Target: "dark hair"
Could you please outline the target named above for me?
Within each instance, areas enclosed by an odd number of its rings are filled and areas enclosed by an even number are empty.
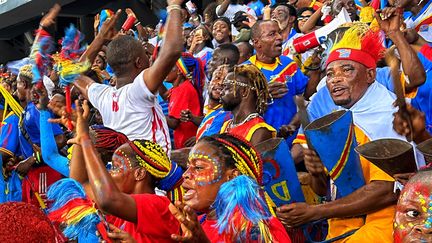
[[[252,26],[251,31],[251,40],[253,40],[257,39],[261,37],[261,24],[269,22],[274,22],[271,20],[259,20]]]
[[[295,30],[299,33],[302,31],[299,29],[298,22],[298,18],[301,17],[301,14],[307,11],[311,11],[313,13],[316,11],[311,7],[304,7],[297,10],[297,16],[294,26]],[[324,25],[322,21],[320,20],[318,20],[316,24],[316,26],[322,26]]]
[[[295,17],[297,16],[297,12],[296,8],[292,5],[287,3],[281,3],[283,2],[279,3],[278,3],[273,6],[272,9],[274,9],[279,6],[284,6],[288,8],[288,12],[290,16],[295,16]]]
[[[253,55],[254,49],[252,45],[248,42],[246,41],[241,41],[243,42],[239,42],[235,45],[237,46],[241,44],[242,44],[246,45],[248,52],[250,55]]]
[[[216,48],[223,52],[227,54],[228,62],[229,65],[233,65],[237,64],[240,57],[240,53],[238,49],[234,44],[230,43],[225,43],[220,45]]]
[[[220,21],[222,21],[226,23],[231,33],[232,29],[231,28],[231,21],[226,17],[220,17],[216,19],[215,19],[213,23],[213,25],[217,22]],[[213,26],[212,27],[213,30]]]
[[[129,71],[129,65],[133,63],[137,57],[141,56],[142,52],[144,52],[144,49],[139,41],[128,35],[124,35],[116,38],[109,43],[106,54],[107,60],[108,63],[113,70],[116,75],[118,76]]]

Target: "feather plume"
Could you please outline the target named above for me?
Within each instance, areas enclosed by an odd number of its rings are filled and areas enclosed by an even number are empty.
[[[261,242],[271,242],[272,239],[268,224],[269,221],[272,216],[265,202],[260,195],[260,189],[257,183],[249,177],[245,175],[241,175],[225,183],[221,187],[214,203],[217,219],[217,227],[219,232],[224,238],[225,242],[245,242],[251,240]]]
[[[54,42],[52,38],[49,33],[42,29],[38,29],[37,32],[37,37],[34,42],[31,49],[29,58],[32,65],[33,78],[32,83],[42,82],[43,75],[47,74],[47,68],[51,62],[51,58],[50,54],[54,49]]]
[[[50,186],[47,195],[49,200],[53,201],[53,203],[49,209],[48,217],[55,222],[59,222],[66,225],[63,232],[69,239],[77,239],[78,235],[85,235],[94,234],[96,231],[96,226],[100,221],[99,215],[97,214],[97,210],[94,206],[93,202],[86,197],[83,187],[76,181],[70,178],[66,178],[58,181]]]

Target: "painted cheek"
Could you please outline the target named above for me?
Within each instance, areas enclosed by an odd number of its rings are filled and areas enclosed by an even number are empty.
[[[222,171],[220,167],[219,163],[215,163],[217,164],[214,164],[213,168],[210,169],[197,176],[196,180],[197,184],[197,185],[201,186],[210,185],[219,182],[222,178]]]

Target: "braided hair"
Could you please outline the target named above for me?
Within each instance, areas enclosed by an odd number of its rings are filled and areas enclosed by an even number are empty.
[[[184,62],[185,65],[187,69],[187,73],[184,73],[182,68],[180,66],[180,62],[176,63],[177,67],[182,73],[185,77],[191,81],[196,91],[197,91],[200,103],[201,109],[202,111],[203,101],[203,97],[202,97],[204,85],[205,77],[204,70],[204,66],[200,59],[194,57],[192,54],[184,52],[183,54],[182,52],[181,58]]]
[[[260,155],[250,143],[244,139],[238,136],[224,133],[225,134],[218,134],[207,137],[204,137],[198,141],[206,142],[220,149],[221,154],[220,152],[219,156],[225,161],[225,165],[229,168],[237,168],[241,174],[246,175],[252,178],[258,182],[258,184],[262,186],[263,182],[263,163],[262,159]]]
[[[93,125],[95,126],[91,126],[90,133],[92,140],[92,141],[95,145],[95,148],[100,148],[104,149],[108,152],[112,153],[119,147],[123,144],[127,143],[129,141],[126,135],[109,128],[102,125]]]
[[[172,202],[177,201],[181,201],[185,190],[181,186],[183,180],[182,176],[183,172],[182,168],[170,160],[168,156],[161,146],[149,140],[135,140],[133,141],[128,141],[129,145],[135,153],[134,157],[137,161],[139,166],[145,168],[156,180],[156,186],[160,189],[166,191],[168,197]]]
[[[253,64],[243,64],[234,67],[234,78],[241,76],[247,79],[251,88],[250,90],[254,92],[257,98],[256,103],[256,108],[258,113],[262,115],[266,111],[267,107],[267,102],[270,97],[268,89],[267,80],[263,73]],[[234,84],[234,90],[236,90],[235,83]]]

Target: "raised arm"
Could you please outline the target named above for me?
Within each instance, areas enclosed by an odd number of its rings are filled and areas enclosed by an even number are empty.
[[[84,118],[88,116],[89,108],[85,100],[83,107],[84,109],[84,113],[77,109],[77,121],[76,132],[77,134],[73,142],[81,145],[82,150],[90,184],[93,194],[93,199],[96,203],[99,209],[120,218],[133,223],[137,223],[137,212],[135,200],[131,196],[120,191],[115,184],[110,174],[109,174],[89,136],[89,130],[87,120]],[[80,105],[76,102],[77,107]]]
[[[216,16],[220,16],[224,15],[224,14],[226,11],[228,7],[231,2],[231,0],[224,0],[219,6],[219,8],[216,14],[218,15]]]
[[[51,117],[51,113],[47,110],[48,102],[48,98],[46,89],[38,89],[37,92],[39,96],[39,101],[37,107],[40,113],[39,123],[40,127],[41,148],[42,157],[45,163],[55,170],[60,173],[64,176],[68,177],[69,175],[68,159],[65,157],[59,154],[57,145],[55,137],[53,132],[52,125],[48,121]]]
[[[50,112],[44,109],[45,110],[40,110],[40,129],[41,145],[41,149],[42,157],[45,163],[55,170],[60,173],[64,176],[69,177],[69,169],[68,165],[69,161],[66,157],[62,156],[58,151],[57,145],[54,136],[51,124],[47,121],[51,116]]]
[[[375,16],[381,28],[386,34],[393,42],[398,50],[404,73],[408,77],[409,81],[405,83],[405,89],[407,93],[411,92],[411,91],[424,83],[426,79],[426,74],[422,64],[419,59],[415,51],[409,44],[404,35],[400,30],[401,22],[401,12],[394,8],[385,8],[382,12],[378,11]],[[385,17],[381,17],[380,13],[384,16]]]
[[[116,13],[111,19],[107,19],[103,24],[99,32],[95,37],[95,38],[84,53],[82,55],[80,58],[81,62],[86,60],[87,59],[91,64],[94,61],[98,53],[102,48],[103,45],[107,42],[113,39],[117,32],[115,28],[118,18],[121,12],[120,8]]]
[[[166,25],[166,35],[164,39],[164,43],[162,47],[159,55],[151,67],[144,71],[144,81],[147,87],[152,93],[156,93],[159,87],[168,74],[172,69],[176,62],[180,56],[183,48],[182,35],[182,19],[181,8],[180,6],[183,0],[168,0],[168,17]]]

